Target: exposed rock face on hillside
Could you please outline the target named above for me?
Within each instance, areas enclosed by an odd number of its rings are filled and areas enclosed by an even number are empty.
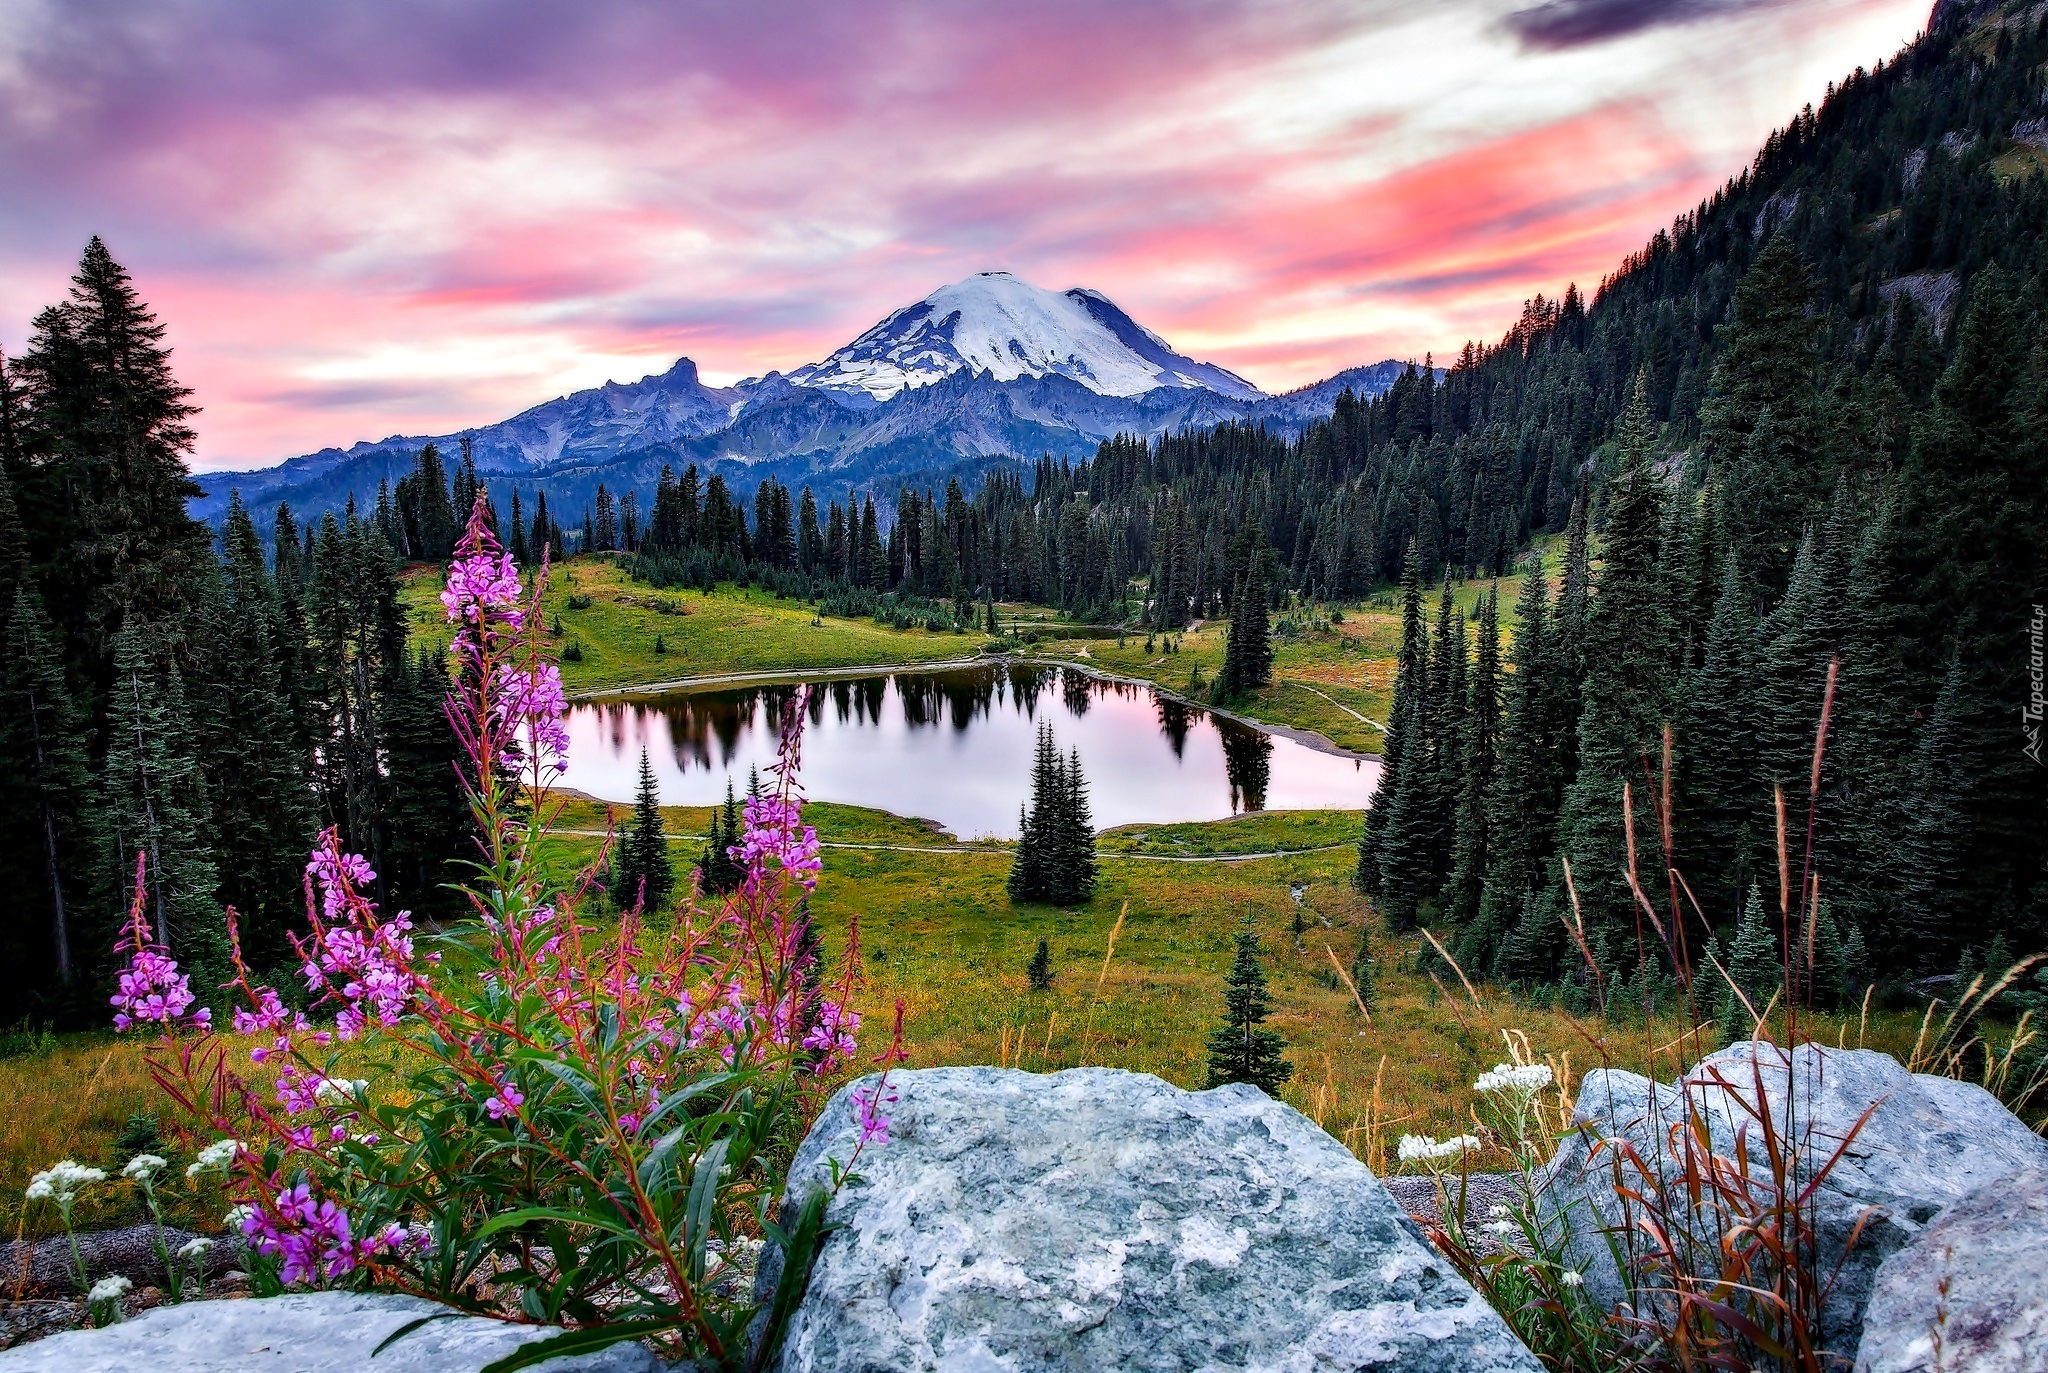
[[[4,1373],[310,1373],[471,1373],[529,1342],[557,1333],[546,1328],[449,1313],[449,1309],[414,1297],[318,1291],[258,1300],[213,1301],[161,1307],[106,1329],[71,1331],[0,1355]],[[537,1366],[539,1373],[657,1373],[666,1366],[644,1347],[625,1343],[594,1354],[550,1360]],[[379,1344],[404,1325],[423,1316],[443,1316],[409,1334],[372,1357]]]
[[[1551,1162],[1550,1206],[1571,1212],[1588,1289],[1611,1304],[1623,1297],[1620,1278],[1600,1226],[1627,1233],[1635,1224],[1615,1190],[1614,1148],[1593,1149],[1595,1138],[1622,1140],[1665,1178],[1670,1206],[1683,1215],[1683,1187],[1674,1186],[1673,1130],[1695,1114],[1709,1125],[1715,1155],[1734,1158],[1737,1132],[1746,1128],[1751,1178],[1769,1178],[1757,1115],[1767,1108],[1774,1131],[1797,1146],[1801,1186],[1841,1151],[1819,1188],[1814,1206],[1820,1253],[1830,1262],[1847,1252],[1823,1313],[1823,1346],[1845,1356],[1854,1355],[1879,1266],[1913,1240],[1939,1213],[1976,1190],[2031,1168],[2048,1168],[2048,1146],[1981,1087],[1942,1077],[1912,1074],[1886,1054],[1800,1046],[1789,1053],[1769,1043],[1744,1041],[1702,1059],[1680,1084],[1666,1086],[1621,1070],[1588,1072],[1575,1106],[1574,1122],[1590,1128],[1565,1144]],[[1713,1215],[1702,1213],[1693,1222],[1713,1252]],[[1641,1188],[1645,1180],[1630,1170],[1624,1181]]]
[[[839,1193],[828,1216],[845,1227],[829,1238],[781,1353],[782,1370],[1167,1370],[1534,1370],[1539,1365],[1492,1310],[1427,1244],[1371,1172],[1309,1119],[1244,1085],[1190,1093],[1147,1075],[1087,1068],[1044,1076],[987,1067],[895,1072],[889,1140],[862,1153],[855,1169],[867,1182]],[[828,1159],[850,1160],[861,1129],[850,1086],[829,1104],[795,1160],[787,1205],[830,1183]]]

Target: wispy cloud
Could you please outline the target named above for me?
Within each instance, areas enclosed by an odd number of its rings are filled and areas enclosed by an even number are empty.
[[[823,355],[892,308],[973,271],[1003,266],[1049,286],[1094,285],[1180,346],[1281,390],[1349,365],[1498,335],[1527,295],[1595,281],[1625,251],[1744,163],[1761,135],[1851,66],[1887,55],[1924,19],[1924,0],[1800,0],[1796,3],[1446,0],[1420,7],[1394,0],[1026,0],[1002,6],[799,0],[767,10],[706,0],[507,0],[489,5],[381,0],[282,6],[255,0],[15,0],[0,17],[0,342],[18,348],[35,310],[56,297],[85,237],[103,233],[170,326],[181,375],[199,391],[202,463],[261,462],[370,435],[438,431],[486,421],[580,386],[657,371],[686,353],[718,380],[790,367]]]

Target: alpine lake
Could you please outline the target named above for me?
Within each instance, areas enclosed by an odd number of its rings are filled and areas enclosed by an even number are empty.
[[[962,667],[609,696],[571,707],[569,787],[604,800],[630,802],[637,791],[642,752],[650,762],[663,805],[708,805],[724,800],[729,786],[740,795],[776,761],[784,712],[797,692],[809,689],[800,774],[807,799],[862,806],[926,820],[963,840],[1017,838],[1039,726],[1049,722],[1061,754],[1079,751],[1095,826],[1212,821],[1259,810],[1363,810],[1378,781],[1379,760],[1343,752],[1311,736],[1286,737],[1162,693],[1150,685],[1105,678],[1073,668],[1022,661]]]

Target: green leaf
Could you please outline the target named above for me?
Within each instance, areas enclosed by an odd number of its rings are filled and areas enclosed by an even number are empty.
[[[550,1207],[527,1207],[494,1216],[475,1232],[479,1240],[499,1232],[538,1220],[554,1220],[573,1225],[584,1225],[624,1237],[631,1237],[633,1231],[619,1223],[589,1212]]]
[[[701,1282],[704,1273],[706,1244],[709,1236],[720,1178],[728,1146],[728,1140],[720,1139],[702,1154],[696,1163],[686,1210],[688,1227],[689,1276],[693,1284]]]
[[[437,1321],[461,1318],[465,1313],[451,1310],[432,1314],[412,1320],[402,1325],[381,1341],[372,1351],[372,1359],[380,1354],[388,1347],[409,1334],[429,1324]]]
[[[558,1357],[595,1352],[619,1343],[685,1327],[683,1322],[672,1320],[645,1320],[567,1330],[559,1334],[525,1344],[511,1354],[485,1365],[478,1373],[511,1373]]]

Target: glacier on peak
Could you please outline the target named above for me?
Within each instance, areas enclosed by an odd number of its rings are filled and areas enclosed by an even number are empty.
[[[1023,377],[1063,376],[1103,396],[1133,397],[1164,387],[1205,389],[1238,401],[1262,398],[1259,388],[1223,368],[1189,359],[1133,320],[1100,292],[1081,287],[1058,293],[1037,287],[1008,272],[991,270],[939,288],[917,303],[896,311],[828,358],[789,374],[796,385],[843,392],[860,392],[879,402],[969,368],[1004,383]]]

